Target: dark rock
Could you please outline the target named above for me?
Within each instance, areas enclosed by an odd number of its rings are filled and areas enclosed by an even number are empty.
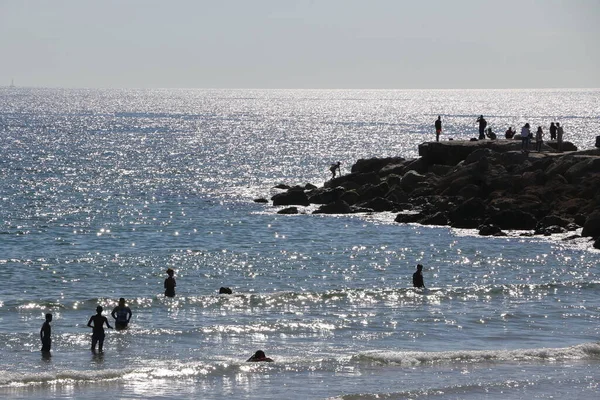
[[[436,164],[429,167],[428,172],[432,173],[438,176],[443,176],[451,172],[454,168],[454,166],[442,165]]]
[[[420,224],[425,225],[448,225],[448,218],[446,213],[442,212],[437,212],[431,216],[427,216],[419,221]]]
[[[599,237],[595,239],[594,244],[593,243],[594,248],[599,249],[600,249],[600,237]],[[599,145],[598,147],[600,147]]]
[[[357,191],[362,201],[367,201],[367,200],[379,197],[384,197],[389,191],[389,185],[384,182],[374,185],[368,184],[363,186]]]
[[[460,197],[467,198],[477,197],[481,195],[481,191],[480,186],[472,184],[468,184],[459,190],[458,194]]]
[[[587,215],[579,213],[577,213],[574,218],[574,221],[577,225],[582,226],[585,224],[587,217]]]
[[[310,203],[315,204],[327,204],[333,202],[337,200],[342,196],[345,191],[342,187],[337,187],[335,188],[318,188],[311,191],[307,193],[308,199]]]
[[[402,176],[394,174],[390,174],[392,175],[389,175],[384,178],[384,182],[388,184],[390,188],[394,186],[399,186],[401,182],[402,178]]]
[[[584,237],[596,237],[600,236],[600,211],[592,214],[587,217],[581,234]]]
[[[397,203],[397,208],[400,210],[413,210],[414,208],[412,204],[410,203]]]
[[[566,241],[577,239],[582,237],[579,235],[572,235],[567,237],[566,237],[561,240]]]
[[[293,190],[291,189],[286,192],[274,195],[271,199],[274,206],[299,205],[306,206],[310,204],[307,196],[304,190]]]
[[[347,214],[353,212],[349,204],[342,200],[339,200],[335,202],[323,205],[313,212],[313,214]]]
[[[479,235],[486,236],[493,236],[501,234],[503,234],[501,228],[493,224],[484,224],[479,227]]]
[[[549,227],[555,226],[565,228],[571,223],[571,221],[561,217],[557,215],[548,215],[540,220],[536,225],[535,230],[535,234],[543,234],[547,231]],[[556,233],[561,233],[559,232],[553,232]]]
[[[253,200],[255,201],[253,202],[258,203],[268,203],[268,200],[264,198],[257,198]]]
[[[219,292],[219,294],[230,294],[234,293],[231,291],[233,290],[228,287],[220,287]]]
[[[424,216],[420,213],[401,213],[396,216],[395,221],[395,222],[400,223],[415,223],[419,221]]]
[[[397,185],[391,187],[389,191],[386,193],[384,197],[389,200],[398,203],[403,203],[408,202],[408,194]]]
[[[406,171],[406,166],[403,164],[391,164],[384,166],[379,172],[379,176],[381,177],[385,177],[389,175],[403,175]]]
[[[306,183],[304,186],[304,189],[307,190],[312,190],[317,189],[317,186],[314,185],[310,183]]]
[[[381,197],[377,197],[371,200],[361,203],[357,206],[371,209],[376,212],[393,211],[397,208],[395,203]]]
[[[568,231],[574,231],[578,229],[579,229],[580,226],[575,223],[570,223],[566,225],[565,228]]]
[[[530,213],[519,210],[507,209],[509,210],[502,210],[491,214],[484,222],[484,224],[493,224],[498,226],[504,230],[534,230],[537,222],[534,216]]]
[[[550,236],[551,234],[564,233],[568,230],[560,226],[556,225],[552,225],[544,228],[543,229],[541,233],[545,236]]]
[[[360,186],[367,184],[377,185],[380,181],[379,175],[375,172],[361,173],[357,172],[337,177],[325,182],[324,187],[335,187],[340,186],[346,189],[354,189]]]
[[[464,228],[474,228],[479,225],[472,226],[484,218],[486,211],[486,206],[482,199],[476,198],[471,198],[461,203],[451,210],[449,214],[449,218],[452,226]]]
[[[359,159],[351,168],[351,173],[357,173],[378,172],[387,165],[392,164],[399,164],[404,163],[405,159],[401,157],[389,157],[387,158],[381,158]]]
[[[465,164],[471,164],[475,162],[479,162],[482,158],[491,157],[493,152],[488,148],[481,148],[475,150],[468,155],[465,159]]]
[[[291,188],[290,186],[282,183],[279,184],[275,186],[274,187],[274,188],[279,189],[287,190]]]
[[[278,211],[277,214],[285,214],[289,215],[294,214],[298,214],[298,208],[296,207],[287,207],[289,208],[285,208]]]
[[[428,165],[427,163],[424,159],[420,158],[419,159],[408,161],[405,164],[407,172],[409,170],[413,170],[419,173],[420,174],[425,174],[428,169]]]
[[[354,190],[348,190],[342,194],[340,199],[344,201],[350,205],[354,205],[358,202],[360,197],[358,193]]]
[[[413,170],[409,170],[403,177],[401,183],[401,188],[408,193],[415,189],[418,183],[425,181],[426,176],[421,174]]]

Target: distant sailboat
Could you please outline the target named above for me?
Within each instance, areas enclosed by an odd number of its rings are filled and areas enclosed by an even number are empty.
[[[11,79],[11,82],[10,87],[13,88],[15,87],[14,83],[14,79]]]

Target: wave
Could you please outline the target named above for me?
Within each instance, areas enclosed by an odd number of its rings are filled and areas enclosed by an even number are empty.
[[[145,382],[165,379],[169,380],[234,376],[238,374],[264,374],[266,370],[275,373],[305,373],[317,370],[334,372],[343,367],[360,368],[361,365],[370,367],[377,366],[421,366],[466,363],[556,362],[571,361],[600,361],[600,342],[590,342],[563,348],[543,348],[508,350],[465,350],[434,352],[396,351],[375,351],[363,352],[350,356],[336,356],[321,358],[287,357],[277,358],[275,363],[247,363],[239,359],[224,358],[213,361],[146,361],[155,364],[118,369],[88,370],[69,370],[26,373],[15,371],[0,370],[0,388],[82,383],[123,382]]]
[[[600,280],[585,282],[574,281],[569,282],[514,284],[434,287],[423,290],[410,288],[371,288],[337,289],[320,292],[310,291],[300,292],[245,293],[241,292],[230,295],[221,295],[215,294],[196,296],[179,295],[173,299],[167,299],[159,294],[152,296],[127,299],[130,306],[138,308],[160,307],[179,308],[199,306],[207,310],[225,307],[229,309],[242,308],[269,308],[298,305],[304,307],[311,304],[318,305],[333,303],[350,304],[370,302],[382,302],[392,304],[403,302],[417,302],[426,299],[433,299],[437,301],[462,299],[469,301],[476,297],[513,297],[524,298],[550,294],[554,296],[562,290],[578,289],[583,293],[588,292],[593,293],[600,289]],[[96,305],[102,305],[106,311],[117,305],[114,297],[100,297],[68,301],[53,299],[25,299],[0,301],[0,313],[5,312],[32,310],[44,310],[95,309]]]
[[[570,360],[600,360],[600,342],[591,342],[563,348],[548,348],[505,350],[465,350],[434,352],[398,351],[375,351],[362,353],[353,357],[355,361],[362,363],[370,363],[392,365],[407,365],[412,366],[416,365],[462,363],[495,362],[548,361],[555,362]]]

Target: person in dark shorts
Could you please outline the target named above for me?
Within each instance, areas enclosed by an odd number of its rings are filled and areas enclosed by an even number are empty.
[[[120,297],[118,306],[117,306],[112,310],[111,315],[115,320],[115,329],[118,330],[126,329],[130,320],[132,315],[131,309],[125,305],[125,299]]]
[[[166,297],[174,297],[175,293],[176,281],[174,277],[174,270],[170,268],[169,267],[166,271],[166,272],[168,276],[165,280],[164,282],[165,294]]]
[[[98,350],[101,354],[103,351],[103,345],[105,337],[104,324],[110,329],[114,329],[110,325],[107,318],[102,315],[103,308],[101,306],[97,306],[96,310],[97,314],[92,316],[89,320],[87,324],[88,327],[92,327],[93,330],[92,335],[92,341],[91,350],[94,354],[96,351],[96,344],[98,344]]]
[[[265,353],[261,350],[257,350],[254,355],[247,360],[247,362],[271,362],[275,361],[270,358],[266,357]]]
[[[40,332],[40,337],[42,344],[41,352],[45,353],[49,353],[51,349],[51,327],[50,323],[52,320],[52,314],[48,313],[45,316],[45,321],[42,326]]]
[[[338,161],[337,163],[331,164],[330,169],[331,174],[332,172],[332,179],[336,177],[336,171],[338,172],[341,177],[341,162]]]
[[[549,127],[550,137],[551,135],[550,139],[552,140],[556,140],[557,136],[557,127],[554,122],[551,122],[550,129]]]
[[[439,138],[442,131],[442,125],[441,116],[438,116],[438,118],[435,122],[436,137],[436,141],[439,142]]]
[[[422,273],[423,266],[420,264],[417,265],[417,270],[413,275],[413,286],[416,288],[425,288],[424,281]]]

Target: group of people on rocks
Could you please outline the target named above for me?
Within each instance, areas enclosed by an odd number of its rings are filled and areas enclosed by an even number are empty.
[[[532,139],[535,137],[536,151],[541,152],[543,141],[544,132],[542,127],[538,126],[535,136],[531,131],[529,123],[526,123],[521,129],[522,150],[527,152]],[[486,137],[494,141],[497,137],[496,133],[492,131],[491,127],[487,127],[487,122],[483,115],[480,115],[475,122],[479,124],[479,135],[478,140],[484,140]],[[557,145],[558,151],[562,151],[563,138],[564,132],[563,127],[557,122],[551,122],[549,129],[550,133],[550,140],[557,140]],[[441,116],[438,117],[434,124],[436,135],[436,141],[439,141],[440,135],[442,132],[442,125]],[[515,136],[516,132],[511,126],[505,131],[505,139],[511,139]]]
[[[551,137],[551,140],[557,140],[557,150],[562,152],[563,139],[564,131],[562,127],[559,122],[552,122],[549,129]],[[534,135],[528,122],[521,128],[521,149],[523,152],[527,152],[532,139],[534,138]],[[538,126],[538,127],[535,133],[535,150],[538,152],[541,152],[543,143],[543,138],[544,134],[542,126]]]

